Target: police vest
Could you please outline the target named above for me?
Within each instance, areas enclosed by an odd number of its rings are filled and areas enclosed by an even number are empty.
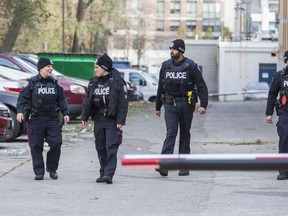
[[[58,90],[57,81],[52,79],[44,83],[39,80],[36,81],[32,81],[32,85],[31,100],[32,108],[34,108],[38,111],[51,111],[57,107]]]
[[[174,96],[175,97],[182,97],[187,96],[187,92],[193,90],[194,88],[194,83],[191,78],[191,66],[193,62],[189,59],[187,59],[179,66],[175,66],[172,62],[172,60],[167,60],[169,61],[164,62],[165,66],[165,69],[162,78],[163,87],[165,91],[165,94]]]
[[[288,75],[287,71],[282,70],[280,73],[281,75],[281,81],[280,86],[281,84],[280,95],[280,104],[283,106],[288,106],[288,79]]]
[[[110,79],[109,79],[103,84],[98,83],[93,91],[92,102],[94,106],[103,108],[106,107],[107,107],[109,101],[108,101],[110,96],[111,86]]]

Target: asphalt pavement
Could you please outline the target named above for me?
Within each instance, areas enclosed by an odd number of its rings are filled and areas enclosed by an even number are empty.
[[[123,134],[124,138],[119,150],[119,162],[112,185],[94,182],[98,176],[99,166],[93,139],[93,125],[91,121],[87,129],[83,130],[79,121],[73,121],[63,127],[63,142],[62,153],[58,172],[59,180],[53,180],[46,174],[43,181],[35,181],[26,136],[22,136],[12,143],[0,143],[0,188],[1,192],[0,211],[0,216],[12,216],[17,215],[26,216],[43,215],[47,216],[110,215],[156,215],[181,215],[210,216],[276,215],[286,215],[288,208],[288,181],[276,181],[277,171],[190,171],[190,176],[178,176],[177,171],[170,171],[168,177],[162,177],[151,167],[140,167],[130,168],[121,166],[121,158],[128,154],[159,154],[165,135],[164,111],[159,119],[155,114],[153,104],[139,103],[130,106],[127,121]],[[276,115],[274,124],[270,125],[265,122],[265,101],[218,102],[211,101],[206,114],[201,116],[195,112],[191,133],[191,144],[192,154],[241,153],[278,153],[278,139],[275,124],[277,120]],[[49,148],[45,147],[44,157]],[[174,153],[177,154],[178,143]]]

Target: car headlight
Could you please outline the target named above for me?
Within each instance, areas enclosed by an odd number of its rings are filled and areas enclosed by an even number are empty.
[[[10,118],[11,117],[10,114],[9,110],[5,107],[0,104],[0,116],[7,118]]]
[[[72,93],[79,94],[86,94],[85,88],[81,86],[77,85],[70,85],[70,89]]]

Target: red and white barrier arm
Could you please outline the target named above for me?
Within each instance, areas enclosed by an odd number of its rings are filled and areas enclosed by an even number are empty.
[[[183,154],[175,155],[177,154],[165,155],[125,155],[121,160],[123,166],[148,166],[157,167],[161,169],[170,170],[177,170],[181,169],[192,170],[279,170],[288,169],[288,154],[280,154],[274,153],[272,154],[187,154],[189,155]]]

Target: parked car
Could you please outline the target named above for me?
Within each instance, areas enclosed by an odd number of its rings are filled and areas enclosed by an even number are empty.
[[[0,91],[9,91],[20,92],[22,88],[27,81],[26,80],[32,76],[33,76],[33,74],[27,73],[23,73],[23,71],[15,70],[7,67],[1,66],[0,67]]]
[[[20,92],[22,88],[26,82],[27,81],[20,81],[22,80],[18,81],[10,80],[6,78],[1,77],[1,74],[0,76],[0,91],[9,91]]]
[[[149,74],[149,75],[157,84],[159,81],[159,75],[157,74]]]
[[[249,82],[243,90],[244,100],[255,100],[268,99],[269,86],[267,82]]]
[[[125,81],[129,81],[131,84],[136,86],[138,91],[140,91],[143,95],[144,100],[146,101],[155,102],[157,93],[158,83],[153,80],[147,73],[140,71],[142,70],[128,69],[118,69],[121,74],[122,77]]]
[[[127,89],[128,93],[129,101],[139,101],[143,100],[143,94],[139,91],[138,91],[136,86],[131,84],[129,81],[126,81]]]
[[[8,107],[2,103],[0,101],[0,141],[6,141],[11,138],[12,135],[13,123],[12,119],[10,115],[10,111]]]
[[[80,116],[84,97],[87,91],[88,81],[85,81],[72,78],[64,76],[56,76],[55,78],[58,80],[59,84],[63,87],[65,96],[66,97],[70,113],[72,119],[77,117]],[[12,55],[1,53],[0,54],[0,65],[4,65],[8,67],[18,69],[24,72],[29,73],[34,75],[38,74],[37,67],[37,62],[36,60],[36,65],[32,66],[27,63],[22,59],[15,55],[10,54]]]
[[[6,139],[6,141],[11,141],[18,137],[22,134],[26,133],[26,125],[22,122],[21,124],[17,121],[16,116],[17,113],[16,108],[17,101],[19,93],[13,92],[4,91],[0,91],[0,102],[1,102],[6,105],[9,109],[13,124],[12,135],[11,137]]]

